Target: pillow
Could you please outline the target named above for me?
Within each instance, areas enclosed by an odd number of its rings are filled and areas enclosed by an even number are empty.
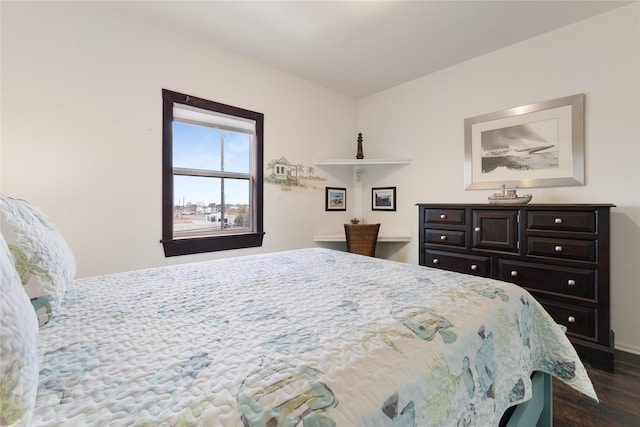
[[[0,224],[2,232],[14,260],[15,266],[27,294],[38,316],[38,321],[40,326],[44,325],[51,319],[62,302],[67,285],[73,278],[75,274],[75,260],[69,247],[57,229],[46,216],[25,201],[5,196],[0,196]]]
[[[0,293],[2,297],[0,301],[0,415],[0,425],[28,425],[35,404],[38,381],[38,366],[36,340],[38,329],[37,319],[14,265],[5,240],[0,236]]]

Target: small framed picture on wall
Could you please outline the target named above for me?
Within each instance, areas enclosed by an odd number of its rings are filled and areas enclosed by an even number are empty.
[[[325,211],[346,211],[346,188],[326,187],[325,198]]]
[[[376,188],[372,188],[372,210],[381,211],[396,211],[396,187],[380,187]]]

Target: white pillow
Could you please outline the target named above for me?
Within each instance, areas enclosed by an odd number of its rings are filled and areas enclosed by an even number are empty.
[[[36,339],[38,332],[38,326],[37,319],[27,295],[24,290],[5,241],[0,234],[0,293],[2,297],[0,303],[1,328],[0,333],[0,413],[0,425],[22,426],[27,425],[32,415],[35,403],[38,383],[38,365]]]
[[[58,230],[46,216],[25,201],[5,196],[0,196],[0,226],[4,237],[13,257],[15,266],[24,287],[38,316],[39,326],[43,325],[51,319],[62,302],[67,284],[73,279],[76,269],[74,257],[69,247]]]

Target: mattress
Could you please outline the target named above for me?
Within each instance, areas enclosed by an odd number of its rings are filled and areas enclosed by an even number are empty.
[[[537,371],[548,372],[593,399],[598,399],[584,368],[562,330],[527,291],[510,283],[319,248],[313,248],[178,265],[76,280],[68,286],[63,304],[57,315],[39,331],[38,344],[40,370],[37,400],[31,425],[164,426],[496,426],[505,409],[531,398],[531,373]]]

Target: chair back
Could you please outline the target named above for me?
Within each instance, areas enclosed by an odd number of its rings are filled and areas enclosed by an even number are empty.
[[[346,240],[346,246],[347,252],[374,257],[378,234],[381,225],[379,224],[344,224]]]

